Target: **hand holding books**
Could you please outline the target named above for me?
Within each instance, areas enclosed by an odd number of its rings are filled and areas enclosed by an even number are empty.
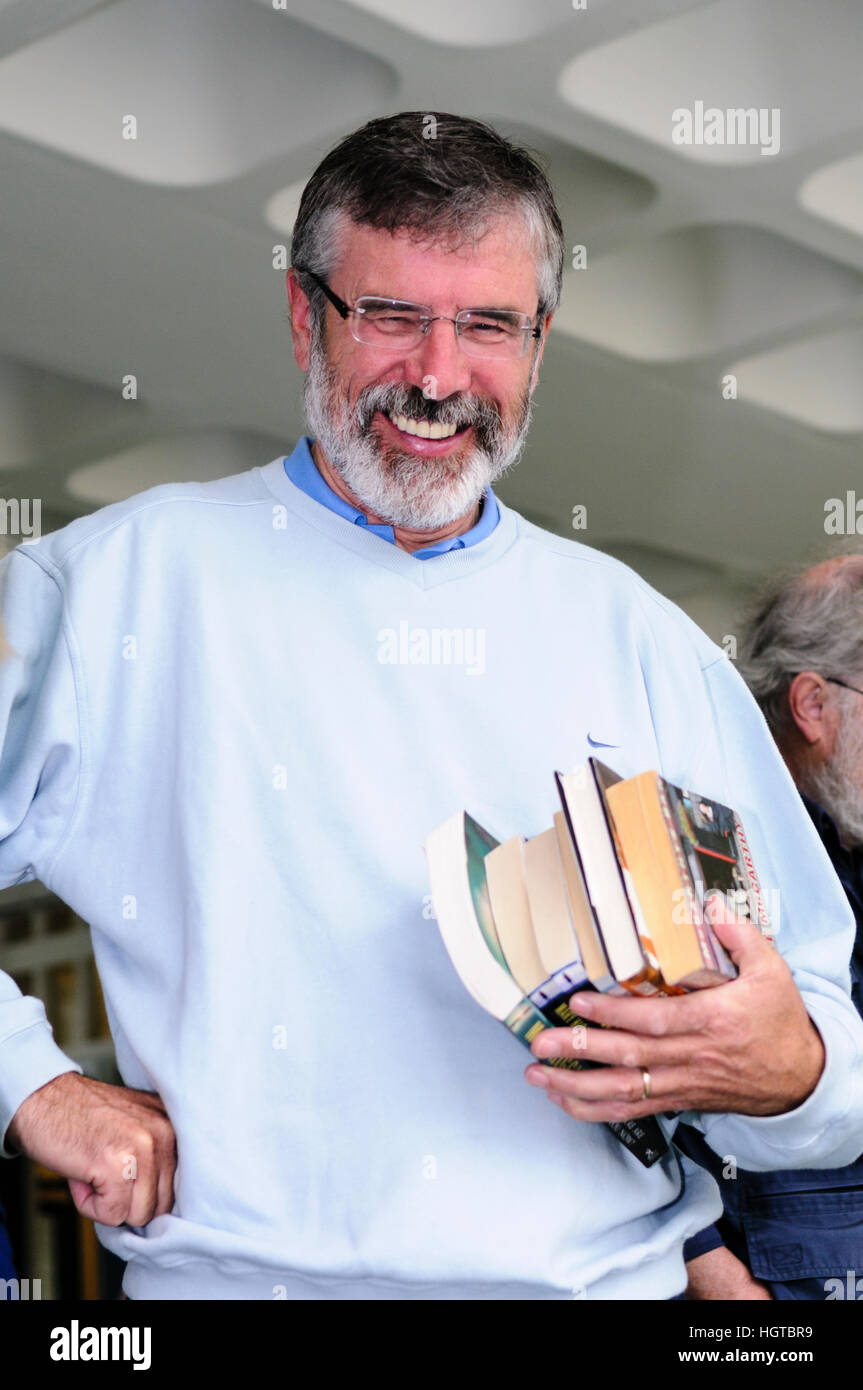
[[[771,925],[743,825],[734,810],[705,796],[682,790],[653,770],[625,780],[594,758],[574,773],[555,775],[562,807],[549,831],[500,843],[463,811],[430,834],[425,842],[435,913],[445,945],[469,993],[543,1061],[525,1074],[576,1119],[604,1121],[635,1157],[648,1167],[668,1148],[660,1116],[690,1109],[770,1116],[796,1107],[812,1092],[824,1067],[824,1049],[783,958],[773,949]],[[720,907],[706,908],[711,891],[719,890]]]
[[[712,929],[739,970],[736,979],[720,987],[673,997],[624,997],[594,993],[578,995],[578,1011],[602,1027],[586,1029],[577,1039],[573,1029],[548,1029],[533,1040],[530,1050],[539,1058],[575,1056],[606,1064],[600,1068],[575,1072],[544,1066],[528,1067],[526,1078],[541,1087],[575,1119],[622,1122],[669,1110],[770,1115],[784,1113],[801,1104],[814,1090],[824,1066],[824,1046],[803,1002],[786,962],[750,921],[733,913],[718,893],[707,900],[706,911]],[[643,1071],[650,1075],[650,1095],[645,1100]]]

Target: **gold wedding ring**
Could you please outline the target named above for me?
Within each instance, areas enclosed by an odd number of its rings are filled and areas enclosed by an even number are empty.
[[[649,1071],[645,1069],[642,1069],[643,1086],[642,1099],[647,1100],[651,1095],[651,1079]]]

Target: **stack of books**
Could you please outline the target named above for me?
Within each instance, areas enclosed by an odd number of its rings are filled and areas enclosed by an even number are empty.
[[[555,775],[562,807],[550,828],[528,839],[519,835],[501,843],[463,810],[428,835],[425,844],[434,912],[445,946],[467,990],[486,1011],[504,1023],[527,1047],[542,1028],[582,1025],[573,996],[588,988],[614,994],[675,995],[724,983],[738,972],[704,917],[705,894],[718,889],[732,908],[752,919],[769,939],[771,927],[741,819],[733,810],[709,798],[679,789],[653,770],[625,780],[594,758],[573,773]],[[609,1125],[626,1147],[648,1167],[667,1149],[667,1137],[658,1116]],[[550,1059],[548,1064],[575,1069],[599,1064],[575,1057]]]

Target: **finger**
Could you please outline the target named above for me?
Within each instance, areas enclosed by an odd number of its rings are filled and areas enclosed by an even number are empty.
[[[142,1226],[152,1219],[157,1201],[157,1139],[150,1130],[142,1130],[135,1138],[130,1150],[123,1156],[122,1181],[129,1194],[127,1222],[134,1226]]]
[[[91,1182],[70,1178],[68,1183],[75,1207],[84,1216],[93,1221],[110,1226],[119,1226],[125,1222],[128,1207],[127,1196],[119,1186],[95,1181]]]
[[[68,1184],[76,1210],[89,1217],[91,1213],[87,1208],[95,1196],[95,1190],[91,1184],[80,1179],[68,1178]]]
[[[174,1205],[174,1187],[173,1182],[175,1169],[173,1163],[165,1162],[160,1165],[158,1176],[156,1205],[153,1213],[153,1217],[164,1214],[170,1214]]]
[[[570,1007],[575,1014],[602,1025],[628,1032],[658,1037],[667,1035],[699,1032],[707,1020],[704,1003],[700,993],[670,997],[644,997],[607,995],[596,992],[580,991],[569,999]]]
[[[668,1101],[656,1101],[653,1096],[647,1099],[629,1103],[608,1101],[587,1101],[570,1097],[559,1092],[547,1092],[547,1098],[574,1119],[594,1123],[621,1123],[663,1113],[670,1108]]]
[[[174,1176],[176,1168],[176,1145],[174,1132],[172,1128],[167,1134],[157,1156],[158,1167],[157,1180],[157,1196],[154,1216],[171,1212],[174,1204]]]
[[[735,914],[720,895],[714,894],[705,903],[705,916],[720,943],[726,950],[741,972],[763,964],[765,958],[776,959],[776,950],[757,927],[748,919]]]
[[[579,1024],[574,1027],[543,1030],[531,1043],[531,1050],[535,1057],[543,1059],[558,1058],[592,1061],[632,1068],[647,1068],[663,1065],[682,1064],[691,1059],[695,1048],[703,1041],[692,1034],[674,1034],[669,1037],[650,1037],[621,1030],[589,1027]]]
[[[605,1067],[580,1071],[543,1067],[530,1067],[525,1075],[528,1081],[552,1094],[559,1094],[581,1101],[630,1104],[639,1103],[647,1099],[660,1101],[659,1109],[668,1108],[668,1098],[672,1092],[676,1093],[686,1076],[685,1068],[661,1067],[649,1071],[649,1097],[644,1096],[645,1082],[644,1069],[621,1067]]]
[[[142,1227],[148,1224],[156,1214],[158,1193],[156,1167],[151,1160],[144,1164],[139,1164],[137,1177],[130,1180],[132,1190],[127,1219],[128,1224],[138,1227]]]

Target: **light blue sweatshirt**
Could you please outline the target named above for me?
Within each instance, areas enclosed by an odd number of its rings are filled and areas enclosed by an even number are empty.
[[[523,1079],[528,1054],[462,988],[431,917],[422,843],[427,832],[464,805],[498,837],[547,829],[557,805],[553,774],[597,752],[623,775],[648,768],[740,809],[768,895],[781,889],[780,943],[826,1044],[827,1068],[809,1100],[785,1116],[698,1116],[713,1149],[750,1168],[841,1165],[857,1155],[863,1130],[863,1026],[848,996],[852,919],[845,897],[757,708],[727,658],[680,612],[616,560],[538,529],[499,501],[499,522],[480,542],[420,560],[306,495],[277,460],[225,480],[160,486],[19,547],[0,565],[2,622],[17,656],[0,662],[0,886],[38,877],[89,923],[123,1081],[161,1094],[178,1137],[174,1209],[141,1229],[97,1227],[101,1241],[129,1263],[123,1286],[132,1298],[667,1298],[685,1287],[681,1242],[720,1214],[714,1180],[687,1162],[685,1191],[673,1159],[644,1170],[602,1126],[575,1122]],[[0,1135],[25,1096],[74,1064],[55,1045],[41,1005],[0,975]]]

